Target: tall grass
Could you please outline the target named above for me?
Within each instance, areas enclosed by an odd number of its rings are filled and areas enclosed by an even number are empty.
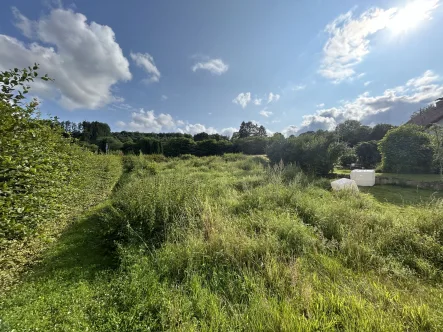
[[[119,269],[99,275],[88,283],[82,282],[70,315],[75,316],[47,315],[55,306],[59,312],[73,304],[71,294],[64,300],[57,294],[73,292],[73,287],[33,278],[8,298],[2,299],[0,314],[9,327],[55,329],[54,325],[80,330],[121,331],[171,330],[176,331],[329,331],[438,331],[443,329],[442,259],[443,255],[443,212],[441,202],[435,201],[426,205],[402,206],[380,203],[367,194],[335,193],[325,189],[328,181],[306,177],[297,167],[280,165],[269,167],[264,159],[237,155],[219,157],[198,158],[194,157],[176,158],[153,164],[147,159],[138,160],[113,197],[112,205],[101,214],[99,228],[107,241],[116,243],[115,252],[120,261]]]

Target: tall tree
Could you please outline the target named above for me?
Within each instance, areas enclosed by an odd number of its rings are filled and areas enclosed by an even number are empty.
[[[373,140],[378,141],[382,139],[390,129],[392,129],[396,126],[389,124],[381,123],[383,124],[378,124],[373,127],[369,136],[369,140]]]
[[[239,132],[239,136],[240,138],[244,138],[252,136],[256,136],[265,137],[267,136],[266,130],[264,126],[260,126],[250,121],[246,122],[243,121],[240,126]]]
[[[193,136],[194,141],[196,142],[209,139],[209,134],[205,133],[207,132],[202,132],[200,133],[199,133]]]
[[[371,132],[371,128],[367,126],[363,126],[359,121],[355,120],[347,120],[336,127],[336,132],[340,139],[345,142],[352,146],[356,145],[360,142],[367,141]]]

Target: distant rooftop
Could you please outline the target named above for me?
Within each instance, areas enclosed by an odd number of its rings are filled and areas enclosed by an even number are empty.
[[[438,122],[443,119],[443,98],[440,98],[436,100],[436,105],[423,110],[421,110],[406,123],[410,124],[414,124],[422,126],[429,126],[434,123]]]

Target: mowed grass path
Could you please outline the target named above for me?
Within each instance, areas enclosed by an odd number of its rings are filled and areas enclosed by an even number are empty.
[[[195,158],[187,156],[156,163],[148,157],[126,157],[128,173],[110,201],[88,213],[64,233],[59,242],[46,253],[43,262],[14,290],[0,300],[0,331],[148,331],[443,331],[443,289],[442,285],[443,215],[441,201],[417,199],[408,191],[410,205],[388,197],[388,192],[395,196],[395,187],[372,187],[367,194],[336,193],[329,191],[329,180],[309,179],[295,168],[269,168],[262,158],[229,155],[222,157]]]
[[[109,200],[92,209],[67,228],[55,244],[43,255],[42,262],[34,268],[33,272],[18,286],[14,293],[13,306],[9,308],[8,315],[0,314],[0,331],[8,331],[13,328],[8,324],[7,316],[20,317],[13,327],[15,331],[39,330],[46,331],[85,331],[88,327],[78,320],[78,315],[84,315],[88,305],[94,303],[95,289],[108,280],[111,271],[117,267],[117,263],[108,243],[100,235],[100,225],[97,220],[101,212],[109,205]],[[11,299],[5,297],[0,300],[0,311],[6,305],[11,305]]]

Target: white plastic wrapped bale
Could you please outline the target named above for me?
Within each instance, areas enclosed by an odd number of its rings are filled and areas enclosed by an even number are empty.
[[[358,187],[355,181],[346,178],[342,178],[331,182],[332,189],[337,191],[342,190],[346,190],[359,191]]]
[[[375,184],[375,170],[352,170],[350,176],[351,180],[354,180],[358,186],[374,186]]]

